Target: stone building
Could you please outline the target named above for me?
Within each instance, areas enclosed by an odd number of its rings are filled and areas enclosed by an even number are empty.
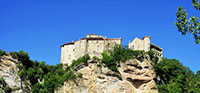
[[[129,48],[133,49],[134,50],[144,50],[146,52],[151,50],[155,51],[156,55],[159,57],[159,61],[162,57],[162,48],[160,48],[160,47],[150,43],[151,38],[149,36],[145,36],[145,37],[142,38],[144,39],[140,39],[136,37],[132,42],[129,42]]]
[[[71,64],[73,60],[75,60],[80,57],[84,56],[85,54],[89,54],[90,56],[91,57],[96,56],[100,58],[101,58],[101,53],[104,53],[102,52],[106,50],[110,50],[117,44],[121,44],[122,40],[121,38],[108,38],[93,34],[90,34],[86,36],[87,37],[82,38],[75,42],[74,41],[72,42],[67,43],[62,45],[61,48],[61,62],[62,64],[66,64],[70,65]]]

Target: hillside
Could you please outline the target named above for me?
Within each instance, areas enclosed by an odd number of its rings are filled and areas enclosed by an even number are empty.
[[[13,58],[10,54],[6,53],[3,54],[5,55],[0,56],[0,79],[1,77],[0,82],[0,91],[1,93],[3,92],[8,93],[12,91],[12,92],[21,93],[22,91],[27,92],[31,91],[31,86],[30,82],[26,79],[23,79],[18,76],[19,72],[19,67],[18,69],[17,64],[19,64],[19,61],[18,60]]]
[[[60,64],[54,65],[48,65],[43,62],[34,61],[29,59],[28,53],[23,51],[6,53],[5,51],[0,50],[0,92],[7,93],[19,93],[23,92],[44,93],[51,93],[56,92],[60,93],[87,92],[91,93],[96,92],[98,93],[103,92],[108,92],[121,93],[119,92],[132,93],[144,92],[147,93],[155,93],[159,92],[163,93],[172,93],[192,92],[196,93],[200,92],[200,75],[199,70],[196,75],[188,68],[182,65],[178,60],[172,59],[163,58],[162,62],[158,62],[158,59],[153,51],[148,52],[131,50],[126,47],[119,46],[115,46],[113,51],[105,51],[102,55],[101,59],[95,56],[91,59],[87,54],[84,56],[73,61],[71,65],[64,65]]]
[[[66,82],[65,82],[63,86],[56,91],[59,93],[104,93],[102,92],[109,93],[136,93],[140,92],[149,93],[156,93],[158,92],[156,84],[154,80],[156,77],[155,78],[155,73],[153,69],[153,64],[152,66],[151,61],[148,56],[143,56],[146,58],[139,58],[141,59],[134,58],[127,61],[123,63],[120,63],[118,69],[119,72],[115,72],[111,70],[105,65],[100,66],[98,65],[99,61],[97,60],[93,60],[93,59],[88,61],[88,65],[81,65],[75,73],[82,73],[82,74],[81,78],[79,78],[73,81],[74,80],[70,80]]]

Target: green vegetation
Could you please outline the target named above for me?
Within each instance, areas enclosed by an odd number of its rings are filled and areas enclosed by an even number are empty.
[[[87,54],[82,57],[77,59],[78,60],[73,60],[72,64],[69,66],[72,68],[75,70],[76,70],[78,66],[82,63],[85,65],[88,65],[87,61],[90,59],[90,56]]]
[[[0,60],[2,56],[7,54],[6,53],[6,52],[0,49]],[[1,63],[1,59],[0,61]]]
[[[165,58],[160,62],[158,62],[158,58],[155,54],[155,51],[151,51],[147,52],[137,50],[137,51],[129,49],[126,46],[118,45],[114,47],[113,51],[104,51],[102,54],[102,60],[95,56],[94,55],[93,60],[98,61],[97,66],[102,68],[102,64],[106,66],[111,70],[118,73],[118,67],[120,66],[120,62],[124,63],[125,62],[130,59],[135,58],[137,59],[144,58],[147,54],[155,65],[154,64],[154,68],[156,73],[156,75],[161,79],[156,81],[159,91],[159,92],[164,93],[183,93],[187,92],[192,93],[199,93],[200,91],[200,71],[199,71],[195,74],[188,68],[182,65],[178,60],[174,59],[169,59]],[[58,64],[54,66],[50,65],[46,65],[45,62],[43,62],[33,61],[29,59],[28,53],[24,52],[25,51],[21,51],[19,52],[12,52],[10,53],[13,57],[18,59],[20,61],[17,65],[20,70],[19,75],[22,80],[28,80],[30,81],[32,85],[32,89],[33,93],[48,93],[55,92],[53,91],[64,84],[64,82],[69,80],[74,81],[77,85],[76,78],[81,78],[83,77],[82,73],[75,73],[75,70],[76,71],[83,67],[88,65],[88,61],[90,58],[88,54],[76,60],[73,60],[72,64],[70,66],[66,66],[64,70],[62,64]],[[12,89],[8,87],[10,86],[5,85],[5,81],[2,79],[0,79],[0,84],[4,84],[4,88],[3,86],[4,91],[12,91]]]
[[[11,93],[12,91],[12,90],[6,83],[3,77],[1,77],[0,80],[0,88],[4,90],[3,91],[7,93]],[[0,90],[0,92],[1,92],[1,91]]]
[[[6,54],[6,52],[0,49],[0,56],[2,56]]]
[[[110,69],[115,72],[118,72],[118,69],[117,69],[120,62],[124,62],[132,58],[137,58],[144,55],[145,53],[144,51],[138,50],[132,50],[127,48],[127,46],[117,45],[114,47],[114,50],[110,52],[106,51],[105,50],[102,54],[102,58],[101,62],[104,64]],[[99,65],[101,64],[96,65],[99,66]]]
[[[78,75],[78,78],[82,78],[82,73],[78,73],[77,77]]]
[[[187,17],[188,15],[186,11],[186,10],[181,7],[179,7],[177,12],[176,13],[177,19],[176,17],[177,22],[176,20],[175,24],[177,27],[179,32],[180,32],[184,35],[186,35],[186,33],[189,33],[193,35],[195,40],[195,42],[197,45],[200,41],[200,21],[198,15],[197,17],[193,16],[188,19]],[[197,11],[199,12],[200,10],[200,0],[192,0],[192,4]]]
[[[22,51],[18,51],[20,52],[10,52],[10,53],[13,58],[17,58],[19,60],[19,64],[17,64],[17,66],[20,70],[18,75],[19,75],[22,80],[28,80],[31,82],[32,88],[33,93],[50,93],[54,92],[54,90],[64,84],[65,81],[70,80],[74,81],[75,82],[76,77],[81,78],[82,78],[82,74],[80,72],[77,76],[74,72],[80,64],[82,64],[87,65],[87,61],[90,59],[88,54],[78,59],[73,61],[71,65],[66,67],[64,70],[62,64],[58,64],[54,66],[52,65],[46,65],[44,61],[40,63],[41,62],[36,61],[32,61],[26,52]]]
[[[98,61],[102,60],[96,56],[93,56],[93,60]]]
[[[155,51],[153,50],[151,50],[147,52],[150,57],[150,58],[154,65],[155,64],[159,61],[159,58],[155,55]]]
[[[156,64],[155,64],[154,68],[156,72],[157,76],[161,77],[160,78],[160,81],[157,81],[157,85],[160,93],[200,93],[200,71],[198,71],[196,75],[188,68],[182,65],[178,60],[174,59],[170,59],[164,58],[162,61]]]

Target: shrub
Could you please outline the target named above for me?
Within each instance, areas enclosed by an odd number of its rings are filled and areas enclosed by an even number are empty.
[[[43,89],[43,85],[39,83],[36,83],[33,87],[33,93],[37,93],[37,92],[41,93],[43,92],[38,92]]]
[[[82,73],[78,73],[77,77],[78,75],[78,78],[82,78]]]
[[[7,85],[3,77],[1,77],[0,80],[0,84],[3,84],[1,85],[6,86]]]
[[[103,66],[99,63],[98,65],[97,63],[97,67],[101,67]]]
[[[2,89],[6,92],[4,93],[11,93],[12,91],[12,89],[8,86],[7,86]]]
[[[0,56],[6,55],[6,52],[0,49]]]
[[[110,69],[113,71],[118,72],[117,68],[119,63],[122,62],[124,62],[132,58],[136,58],[144,55],[145,52],[141,50],[133,50],[129,49],[125,46],[120,45],[116,45],[114,48],[114,50],[110,52],[104,51],[102,54],[102,61],[101,59],[102,63],[103,63]]]
[[[100,60],[97,56],[93,56],[93,60],[99,61]]]
[[[2,88],[5,92],[6,93],[11,93],[12,91],[12,90],[7,84],[5,81],[5,80],[2,76],[0,79],[0,84],[2,84]]]
[[[10,52],[9,54],[13,57],[11,58],[18,59],[18,53],[16,52]]]
[[[118,72],[117,67],[117,63],[118,62],[114,61],[113,56],[110,56],[105,50],[102,54],[102,61],[101,59],[102,63],[103,63],[110,69],[115,72]]]
[[[158,63],[159,59],[155,54],[155,51],[151,50],[146,53],[150,56],[150,58],[154,64]]]
[[[71,65],[69,66],[71,67],[75,69],[76,69],[76,67],[82,63],[85,63],[83,64],[87,65],[87,62],[90,58],[91,57],[87,54],[82,57],[77,59],[78,60],[73,60]]]

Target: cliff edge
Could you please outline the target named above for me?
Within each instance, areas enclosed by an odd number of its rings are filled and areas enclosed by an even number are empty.
[[[156,77],[153,67],[153,65],[148,55],[138,58],[134,58],[129,60],[125,62],[121,62],[118,66],[118,73],[114,72],[109,69],[105,65],[99,66],[98,65],[99,61],[97,60],[88,60],[88,64],[80,66],[78,70],[74,73],[82,73],[82,74],[81,78],[77,78],[76,80],[70,80],[65,82],[63,86],[56,90],[57,93],[142,93],[158,93],[158,90],[156,84],[154,80]]]
[[[0,79],[1,77],[0,92],[3,93],[10,93],[8,92],[17,93],[28,92],[29,90],[29,93],[31,89],[31,85],[29,81],[25,80],[22,81],[20,77],[18,75],[19,71],[19,67],[18,69],[17,65],[19,62],[18,60],[11,57],[10,54],[6,54],[8,53],[4,54],[6,55],[0,56]]]

